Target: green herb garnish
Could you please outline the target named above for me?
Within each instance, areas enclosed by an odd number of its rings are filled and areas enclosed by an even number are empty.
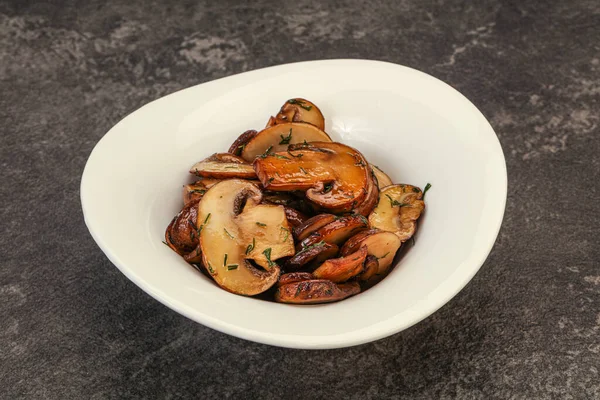
[[[392,199],[390,195],[386,194],[386,198],[387,196],[390,201],[391,205],[391,207],[401,207],[408,206],[411,204],[407,203],[400,203],[399,201]]]
[[[266,248],[263,252],[267,260],[269,267],[274,267],[272,266],[276,264],[271,260],[271,248]]]
[[[224,227],[224,232],[232,239],[236,239],[227,231]]]
[[[207,265],[207,267],[210,273],[213,274],[215,273],[210,262],[208,262]]]
[[[227,268],[229,270],[234,270],[238,268],[238,264],[230,264],[232,265],[228,265]]]
[[[281,159],[289,160],[291,159],[287,157],[279,154],[273,154],[274,157]]]
[[[252,244],[248,245],[246,251],[246,253],[244,254],[248,255],[255,247],[255,238],[253,238]]]
[[[260,222],[256,222],[256,226],[257,225],[261,227],[265,227],[268,225]]]
[[[430,189],[432,185],[429,183],[427,183],[423,191],[422,199],[424,199],[426,192]]]
[[[292,128],[290,128],[289,133],[288,135],[284,137],[282,134],[280,134],[281,140],[279,143],[280,144],[289,144],[292,138]]]
[[[308,111],[310,111],[312,108],[313,107],[309,105],[305,105],[304,101],[293,99],[291,99],[287,101],[290,104],[296,104],[300,106],[302,108]]]
[[[211,213],[208,213],[208,214],[205,220],[204,219],[204,224],[206,224],[209,220],[211,216]]]
[[[194,189],[192,190],[191,190],[187,193],[196,193],[205,194],[207,190],[205,189]]]
[[[227,262],[228,254],[226,253],[225,252],[223,265],[226,266],[227,264]]]
[[[330,192],[333,188],[333,184],[331,183],[329,183],[324,185],[323,193],[327,193]]]
[[[283,227],[280,227],[280,229],[285,231],[285,236],[283,242],[286,242],[289,236],[289,230]]]
[[[422,190],[418,189],[420,188],[414,187],[412,188],[413,192],[418,193]]]
[[[288,148],[287,152],[289,155],[295,158],[300,158],[305,154],[301,153],[300,153],[297,155],[292,154]]]
[[[264,153],[256,157],[263,159],[270,155],[271,150],[273,147],[274,146],[269,146]]]
[[[302,167],[299,167],[301,171],[305,174],[308,174],[306,170]]]

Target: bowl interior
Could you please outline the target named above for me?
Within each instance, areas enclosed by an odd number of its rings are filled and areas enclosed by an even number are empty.
[[[98,244],[116,266],[148,293],[175,310],[210,327],[247,339],[282,346],[310,348],[329,348],[358,344],[389,335],[416,323],[443,305],[467,283],[482,264],[494,243],[502,218],[506,196],[506,173],[503,155],[495,134],[481,113],[465,98],[446,84],[415,70],[386,63],[350,60],[338,60],[284,65],[233,76],[186,89],[146,105],[117,124],[98,144],[90,157],[83,176],[81,192],[86,223]],[[316,103],[325,115],[327,131],[332,137],[361,151],[367,159],[387,172],[395,183],[408,183],[423,187],[429,182],[433,185],[426,197],[426,211],[420,222],[414,243],[388,277],[371,289],[339,303],[309,306],[284,305],[230,294],[196,271],[162,243],[165,227],[182,206],[181,186],[191,180],[186,170],[194,163],[216,152],[224,152],[240,133],[248,129],[260,129],[287,98],[304,97]]]

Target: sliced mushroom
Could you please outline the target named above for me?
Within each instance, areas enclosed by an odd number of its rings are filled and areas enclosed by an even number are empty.
[[[366,281],[376,275],[379,269],[379,263],[377,257],[373,255],[367,255],[364,265],[364,272],[358,275],[358,279],[362,281]]]
[[[300,243],[300,248],[305,248],[320,242],[323,241],[332,244],[340,245],[353,235],[361,231],[368,229],[369,225],[367,219],[361,215],[349,215],[351,216],[338,217],[332,222],[324,226],[311,234]]]
[[[417,220],[426,206],[422,198],[423,194],[420,188],[411,185],[401,184],[388,186],[380,192],[378,204],[369,216],[369,220],[371,227],[395,233],[403,243],[412,237],[416,229]]]
[[[292,257],[286,262],[285,267],[286,270],[296,270],[304,267],[312,263],[320,263],[337,255],[339,248],[337,245],[328,243],[322,241],[301,249]]]
[[[192,264],[202,264],[202,253],[200,244],[198,243],[197,247],[194,250],[187,254],[183,255],[184,260],[189,263]]]
[[[292,147],[286,152],[274,153],[259,157],[254,162],[254,167],[261,182],[266,189],[276,191],[305,190],[307,199],[325,209],[335,212],[349,212],[364,201],[367,197],[369,187],[374,181],[372,173],[361,153],[350,147],[339,143],[316,142],[309,145]]]
[[[360,292],[360,286],[358,282],[351,282],[340,284],[336,284],[327,280],[308,280],[287,284],[279,287],[275,293],[275,301],[284,303],[299,304],[312,304],[333,302],[345,299]]]
[[[385,187],[392,185],[393,183],[390,177],[381,170],[378,166],[371,164],[370,165],[377,180],[377,184],[379,189],[383,189]]]
[[[276,123],[295,122],[302,122],[311,124],[324,131],[325,123],[324,116],[315,104],[305,99],[299,98],[295,98],[286,101],[275,118]]]
[[[275,117],[271,116],[268,121],[265,127],[265,128],[269,128],[277,124]]]
[[[287,220],[293,229],[294,229],[298,226],[304,223],[304,222],[307,218],[304,214],[297,210],[293,208],[284,206],[285,214],[286,214]]]
[[[243,179],[255,179],[256,177],[253,167],[242,159],[230,153],[216,153],[210,157],[193,165],[190,170],[190,173],[200,176],[205,177],[224,179],[236,178]]]
[[[377,269],[375,273],[379,275],[385,274],[391,265],[397,252],[401,245],[401,241],[394,233],[375,229],[371,229],[357,234],[346,241],[340,252],[342,256],[353,254],[361,248],[366,246],[367,250],[367,254],[376,257],[377,261]]]
[[[286,273],[281,275],[278,282],[277,281],[277,286],[282,286],[288,284],[293,283],[310,280],[314,279],[311,273],[305,272],[292,272],[290,273]]]
[[[176,215],[168,226],[165,232],[165,241],[169,247],[182,256],[194,250],[198,244],[198,229],[196,225],[197,212],[200,199],[196,199],[187,203],[180,212]]]
[[[328,224],[334,221],[337,217],[332,214],[319,214],[305,221],[300,225],[294,228],[294,236],[299,240],[303,240],[311,234],[316,231]]]
[[[265,129],[261,131],[247,143],[242,152],[241,157],[248,162],[252,162],[257,157],[266,153],[274,153],[286,150],[289,144],[309,142],[331,142],[331,138],[325,132],[313,125],[304,123],[293,122],[289,123],[278,124]]]
[[[357,206],[353,210],[354,213],[360,214],[364,216],[368,216],[372,211],[376,205],[379,197],[379,189],[377,185],[376,179],[370,179],[368,182],[367,190],[365,199]]]
[[[280,272],[279,266],[274,262],[277,258],[294,253],[292,235],[288,235],[287,242],[279,226],[286,227],[287,222],[283,208],[278,206],[259,205],[263,195],[257,186],[247,181],[238,179],[231,179],[220,182],[209,189],[199,203],[197,223],[200,227],[200,242],[204,264],[215,281],[222,287],[234,293],[245,295],[254,295],[265,291],[277,282]],[[260,236],[257,229],[268,228],[259,226],[254,222],[261,220],[281,225],[267,229]],[[265,269],[255,267],[248,259],[253,259]],[[264,249],[260,254],[255,254],[258,248]],[[267,241],[271,247],[264,247]],[[286,246],[290,249],[284,252]]]
[[[183,200],[185,205],[190,201],[198,199],[201,199],[208,189],[209,188],[220,181],[219,179],[207,178],[203,178],[193,183],[189,184],[183,186]]]
[[[243,213],[236,217],[236,222],[242,233],[241,237],[242,243],[246,244],[246,258],[254,260],[260,266],[267,268],[271,265],[273,261],[283,257],[290,256],[295,253],[293,237],[289,223],[283,206],[261,204],[256,206],[250,207],[246,206]]]
[[[363,272],[364,262],[367,256],[367,246],[363,246],[357,251],[344,257],[334,259],[330,259],[326,261],[313,272],[313,276],[318,279],[325,279],[337,283],[345,282],[351,278],[356,276]]]
[[[258,132],[255,130],[248,130],[243,133],[233,142],[228,151],[228,153],[238,156],[240,155],[248,142],[257,135]]]

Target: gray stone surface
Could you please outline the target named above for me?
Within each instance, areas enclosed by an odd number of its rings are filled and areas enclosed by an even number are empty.
[[[484,399],[600,399],[600,184],[600,3],[596,0],[563,2],[525,1],[397,0],[276,1],[182,1],[173,6],[159,0],[75,1],[1,0],[0,5],[0,160],[2,164],[0,268],[0,399],[221,398]],[[79,198],[80,175],[92,147],[113,124],[145,103],[182,88],[243,71],[293,61],[342,57],[387,60],[420,69],[450,83],[473,101],[491,121],[504,147],[509,173],[509,192],[505,221],[494,250],[478,275],[457,297],[431,317],[408,330],[375,343],[331,351],[298,351],[261,345],[226,336],[188,320],[156,302],[120,274],[103,255],[84,227]]]

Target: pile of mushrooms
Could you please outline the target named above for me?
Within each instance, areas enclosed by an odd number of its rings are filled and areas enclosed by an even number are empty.
[[[183,188],[183,208],[168,225],[165,235],[165,243],[188,262],[209,276],[222,288],[236,294],[251,296],[267,292],[266,296],[282,303],[309,304],[339,301],[355,294],[387,274],[400,247],[415,234],[418,219],[424,210],[424,192],[416,186],[394,183],[381,169],[369,163],[361,153],[354,148],[333,141],[324,130],[325,120],[319,108],[308,100],[296,98],[286,101],[276,116],[270,118],[265,129],[260,131],[250,130],[242,133],[225,153],[217,153],[193,165],[189,172],[198,179]]]

